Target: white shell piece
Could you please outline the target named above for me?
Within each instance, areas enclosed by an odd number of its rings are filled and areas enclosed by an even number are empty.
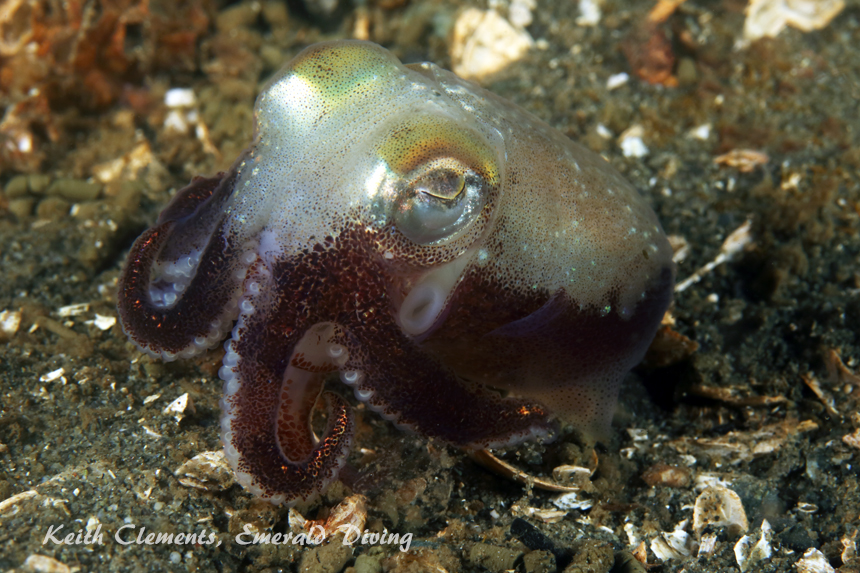
[[[589,499],[578,499],[578,492],[569,492],[558,496],[553,499],[553,504],[560,509],[569,510],[573,509],[582,510],[590,509],[594,504],[593,500]]]
[[[814,548],[809,548],[804,554],[802,558],[794,564],[797,569],[797,573],[835,573],[835,570],[822,552]]]
[[[183,486],[210,491],[223,491],[232,486],[235,481],[233,471],[226,459],[223,451],[208,451],[197,455],[183,464],[173,472]]]
[[[692,540],[688,534],[682,530],[676,530],[670,533],[661,532],[659,536],[653,539],[650,544],[651,551],[662,561],[666,561],[674,559],[684,559],[692,555],[691,548]]]
[[[773,550],[770,541],[772,537],[772,530],[770,525],[767,520],[763,520],[760,532],[757,542],[753,536],[748,535],[741,538],[734,547],[734,551],[738,565],[742,573],[745,573],[754,564],[760,561],[769,559],[773,554]]]
[[[713,554],[716,548],[717,540],[717,535],[710,533],[702,536],[700,542],[697,557],[704,557],[709,556]]]
[[[195,408],[192,400],[189,394],[185,393],[177,398],[162,410],[163,414],[173,416],[177,423],[181,421],[186,416],[195,414]]]
[[[693,523],[693,529],[699,534],[707,525],[735,527],[741,532],[746,532],[749,526],[746,514],[742,503],[738,495],[733,491],[727,488],[719,486],[713,486],[707,488],[697,497],[694,510]]]

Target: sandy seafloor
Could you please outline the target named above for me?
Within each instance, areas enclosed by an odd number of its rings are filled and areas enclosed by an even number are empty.
[[[220,348],[194,360],[163,364],[140,354],[109,319],[116,317],[114,289],[126,251],[174,192],[196,174],[210,174],[229,165],[250,139],[253,98],[266,78],[305,46],[318,40],[366,34],[408,61],[432,60],[449,67],[450,28],[461,3],[411,0],[350,7],[321,27],[319,19],[296,8],[249,2],[226,11],[218,3],[188,2],[167,19],[141,16],[127,29],[121,82],[105,64],[97,77],[47,60],[64,58],[62,46],[38,53],[24,71],[20,60],[0,59],[0,79],[24,78],[0,96],[8,111],[34,88],[53,94],[29,122],[4,124],[0,179],[0,309],[22,322],[0,347],[0,502],[0,570],[33,571],[368,571],[610,571],[643,571],[629,553],[643,542],[650,571],[736,571],[740,525],[693,528],[694,505],[707,485],[735,491],[748,523],[746,545],[759,545],[745,571],[794,571],[803,554],[822,556],[815,571],[860,572],[860,561],[852,552],[860,527],[860,381],[854,374],[860,363],[860,5],[854,0],[827,28],[807,33],[787,28],[777,37],[739,48],[744,2],[688,0],[661,28],[673,42],[679,86],[649,85],[633,75],[621,47],[650,4],[607,0],[596,26],[578,26],[576,3],[538,0],[528,32],[539,42],[523,58],[482,83],[603,155],[646,195],[669,234],[685,239],[690,250],[677,267],[681,279],[715,258],[728,234],[751,219],[751,240],[742,251],[675,298],[675,330],[699,344],[697,351],[671,366],[636,370],[625,383],[611,438],[597,447],[598,468],[577,498],[592,501],[590,509],[558,510],[554,493],[523,487],[482,468],[456,449],[402,432],[355,403],[359,431],[347,474],[318,503],[296,508],[311,519],[354,492],[367,496],[367,529],[414,534],[408,553],[391,546],[241,546],[234,538],[249,523],[255,531],[289,532],[287,510],[256,501],[236,485],[197,490],[180,484],[174,470],[197,454],[219,449]],[[557,465],[587,463],[589,452],[570,435],[556,445],[524,447],[506,457],[525,471],[545,476]],[[166,129],[163,93],[173,87],[193,88],[207,139]],[[113,533],[128,524],[154,532],[213,532],[217,543],[189,545],[118,544]],[[102,527],[103,545],[42,544],[49,527],[61,525],[64,533]],[[765,152],[770,159],[748,172],[714,163],[714,157],[737,148]],[[151,43],[158,26],[195,30],[180,54]],[[625,158],[617,140],[622,131],[641,125],[647,156]],[[163,408],[186,393],[194,404],[180,423]],[[34,149],[16,154],[7,145],[29,131]],[[4,39],[27,32],[27,19],[3,24]],[[96,22],[113,4],[96,2],[88,21]],[[609,91],[607,79],[626,71],[628,83]],[[100,173],[103,181],[91,188],[63,179],[88,180]],[[61,316],[60,308],[83,304],[76,313]],[[660,463],[676,468],[662,482]],[[151,14],[169,10],[152,1]]]

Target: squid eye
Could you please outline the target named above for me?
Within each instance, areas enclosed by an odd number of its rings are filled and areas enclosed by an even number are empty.
[[[424,172],[410,182],[403,191],[395,215],[395,222],[401,233],[414,242],[421,244],[431,244],[450,238],[467,227],[478,217],[485,203],[486,182],[472,170],[443,167]]]

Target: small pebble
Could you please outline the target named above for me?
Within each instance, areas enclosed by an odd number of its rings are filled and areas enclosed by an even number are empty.
[[[34,194],[40,195],[45,193],[45,191],[51,183],[52,179],[50,175],[42,174],[31,174],[28,178],[29,191]]]
[[[612,546],[608,543],[592,539],[587,539],[580,544],[575,550],[573,559],[569,565],[564,569],[564,573],[607,573],[612,569],[615,562],[614,552]]]
[[[36,209],[37,218],[44,220],[54,221],[63,219],[70,213],[70,205],[68,201],[58,197],[48,197],[40,201]]]
[[[474,565],[491,571],[512,570],[516,562],[523,554],[524,552],[484,543],[476,543],[470,551],[468,559]]]
[[[26,195],[29,189],[28,178],[26,175],[18,175],[9,180],[4,188],[4,192],[7,198],[12,199]]]
[[[31,216],[35,200],[30,197],[20,197],[9,201],[8,210],[19,219],[25,219]]]
[[[102,188],[102,184],[75,179],[67,178],[59,178],[49,185],[46,191],[48,195],[61,197],[74,202],[87,201],[97,198]]]
[[[556,565],[555,556],[549,551],[536,550],[526,554],[523,559],[523,563],[526,573],[550,573],[556,570]]]
[[[265,20],[271,27],[286,27],[289,21],[289,14],[287,8],[286,3],[278,1],[269,1],[262,4],[262,13]]]
[[[643,481],[650,486],[664,486],[676,488],[688,487],[691,483],[691,472],[686,468],[671,466],[664,463],[658,463],[649,467],[642,475]]]
[[[353,567],[355,572],[356,573],[382,573],[382,567],[380,563],[377,559],[366,554],[363,554],[358,556]]]
[[[255,2],[253,3],[243,3],[231,6],[221,11],[216,18],[216,26],[219,32],[229,32],[239,28],[250,28],[256,21],[260,11],[260,4]]]
[[[694,61],[690,58],[682,58],[679,62],[677,70],[677,76],[679,85],[684,86],[694,85],[697,80],[697,70]]]

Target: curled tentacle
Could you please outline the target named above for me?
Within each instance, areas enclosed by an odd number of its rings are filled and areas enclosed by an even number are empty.
[[[343,333],[335,324],[312,321],[307,308],[291,297],[300,291],[274,289],[275,285],[290,282],[291,275],[284,275],[276,264],[274,274],[261,260],[250,268],[245,283],[245,294],[239,302],[240,315],[227,349],[220,375],[225,382],[222,403],[222,438],[227,459],[236,470],[237,480],[250,491],[276,504],[311,499],[334,479],[345,462],[351,446],[353,427],[351,411],[343,399],[330,392],[321,393],[327,402],[327,428],[319,440],[311,428],[313,408],[321,392],[325,375],[336,370],[348,357],[343,346],[336,342]],[[305,277],[313,277],[314,269],[304,268]]]
[[[236,313],[235,301],[239,294],[241,277],[235,275],[242,258],[230,234],[225,232],[222,208],[231,193],[234,177],[222,174],[214,178],[196,178],[187,187],[180,191],[160,216],[158,224],[139,237],[132,247],[119,282],[118,307],[121,323],[126,333],[142,350],[167,360],[194,355],[218,344],[230,327]]]
[[[352,443],[354,424],[349,406],[342,398],[332,392],[324,392],[320,395],[326,400],[327,426],[322,438],[308,451],[306,456],[296,460],[289,459],[281,448],[275,433],[268,427],[253,431],[245,424],[250,420],[246,417],[234,423],[229,414],[222,418],[222,438],[227,459],[235,469],[237,481],[250,492],[277,505],[285,502],[290,505],[300,500],[311,500],[329,485],[344,464]],[[225,413],[235,412],[235,405],[228,395],[221,401]]]
[[[363,324],[351,324],[348,330],[355,340],[350,347],[350,361],[341,372],[341,380],[354,388],[355,396],[384,417],[407,429],[457,445],[478,449],[512,445],[532,438],[549,436],[556,429],[548,410],[538,402],[516,398],[503,398],[497,393],[477,384],[466,383],[428,354],[403,333],[392,317],[383,317],[370,327]]]

